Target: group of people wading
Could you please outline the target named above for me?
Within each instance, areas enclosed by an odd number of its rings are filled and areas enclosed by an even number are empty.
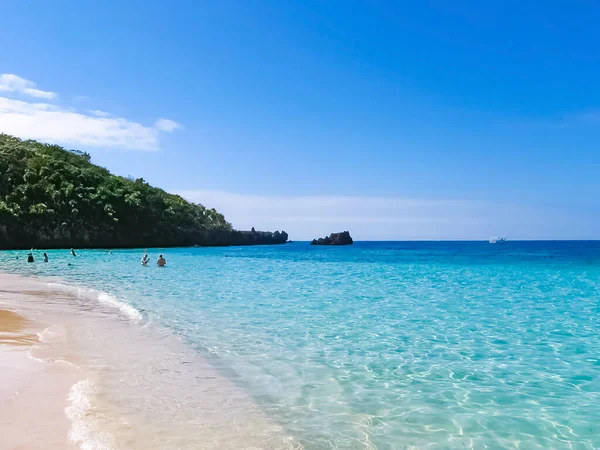
[[[33,253],[33,248],[32,251],[30,251],[27,257],[27,261],[28,263],[32,263],[35,262],[34,256]],[[45,252],[43,254],[43,262],[49,262],[48,254]],[[73,257],[76,257],[76,254],[73,248],[72,250],[71,248],[70,253]],[[17,256],[16,258],[18,259],[19,257]]]
[[[166,261],[162,254],[161,254],[157,260],[156,265],[159,267],[166,267]],[[147,253],[145,253],[141,261],[142,266],[146,266],[151,261]],[[27,262],[30,263],[36,262],[33,254],[33,250],[27,255]],[[43,261],[48,263],[49,259],[47,253],[43,252]],[[73,257],[77,256],[73,248],[69,251]],[[109,250],[109,254],[111,253]],[[17,258],[18,260],[18,255]]]
[[[163,256],[162,253],[157,260],[157,263],[156,263],[158,267],[163,267],[166,265],[166,261]],[[150,259],[147,253],[145,253],[141,261],[141,263],[143,266],[147,266],[147,265],[150,260]]]

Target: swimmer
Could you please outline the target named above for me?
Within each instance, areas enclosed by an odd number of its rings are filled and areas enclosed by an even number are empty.
[[[160,255],[157,261],[157,266],[162,267],[164,267],[166,265],[166,261],[163,257],[163,255]]]
[[[44,252],[44,262],[48,263],[46,262],[48,262],[48,257],[47,253]]]
[[[71,255],[75,257],[76,257],[76,255],[74,250],[72,247],[71,251]]]
[[[27,261],[28,263],[32,263],[34,262],[34,258],[32,253],[31,252],[28,254]]]
[[[141,264],[144,266],[146,266],[150,260],[147,253],[143,256],[143,257],[141,261]]]

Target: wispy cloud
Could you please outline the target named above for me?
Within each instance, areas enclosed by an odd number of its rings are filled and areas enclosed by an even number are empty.
[[[97,117],[101,117],[105,118],[106,117],[110,117],[111,115],[110,113],[100,110],[89,110],[88,112],[93,115]]]
[[[566,223],[570,218],[555,211],[540,210],[521,205],[462,200],[415,199],[395,197],[341,196],[318,195],[312,196],[291,196],[249,195],[210,191],[179,191],[180,195],[187,199],[218,210],[238,229],[252,228],[270,230],[283,229],[289,233],[292,239],[307,240],[334,232],[348,229],[358,240],[485,239],[495,235],[507,235],[513,238],[554,238],[565,237]]]
[[[160,118],[154,125],[149,126],[99,110],[91,110],[79,111],[73,108],[47,103],[22,100],[0,96],[0,132],[28,139],[37,139],[45,142],[84,147],[113,148],[149,151],[159,150],[159,137],[161,133],[174,131],[182,126],[178,123],[168,119]],[[56,93],[37,90],[32,82],[11,74],[1,74],[0,79],[0,90],[39,98],[52,99],[56,97]]]
[[[40,90],[36,88],[36,84],[29,80],[25,79],[13,74],[0,74],[0,91],[16,93],[37,98],[48,99],[48,100],[56,98],[57,94],[53,92]]]
[[[108,147],[138,150],[158,150],[158,131],[153,128],[122,118],[101,118],[76,112],[45,103],[29,103],[0,97],[0,132],[18,136],[24,138],[41,140],[47,142],[80,146],[103,147]]]
[[[171,120],[163,118],[161,118],[156,121],[154,125],[157,129],[162,131],[171,132],[177,129],[182,128],[181,124]]]
[[[83,95],[79,95],[72,98],[75,103],[82,103],[86,102],[90,100],[90,97]]]

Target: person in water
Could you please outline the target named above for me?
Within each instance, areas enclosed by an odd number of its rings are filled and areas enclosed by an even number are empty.
[[[44,262],[48,262],[48,257],[47,253],[44,252]]]
[[[143,257],[141,262],[143,266],[146,266],[147,264],[150,260],[147,253],[146,253]]]
[[[32,263],[34,262],[34,258],[32,253],[31,252],[28,254],[27,261],[28,263]]]
[[[73,248],[71,250],[71,255],[75,257],[76,257],[76,254]]]
[[[166,261],[163,257],[163,255],[160,255],[157,261],[157,266],[162,267],[164,267],[166,265]]]

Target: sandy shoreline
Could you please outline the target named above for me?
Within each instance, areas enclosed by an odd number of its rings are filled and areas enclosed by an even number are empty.
[[[38,334],[44,330],[44,326],[39,322],[33,321],[11,309],[3,309],[8,296],[13,300],[18,300],[16,295],[2,291],[0,295],[0,348],[0,434],[2,438],[2,448],[11,449],[65,449],[76,448],[69,439],[70,424],[64,412],[66,407],[69,389],[76,380],[77,375],[72,368],[37,360],[31,356],[32,347],[39,342]]]
[[[197,353],[183,344],[171,331],[142,322],[138,311],[114,298],[107,302],[108,294],[62,283],[58,281],[0,274],[0,432],[2,436],[2,449],[160,449],[169,448],[192,449],[298,449],[303,447],[275,422],[264,416],[251,397],[217,372]]]

